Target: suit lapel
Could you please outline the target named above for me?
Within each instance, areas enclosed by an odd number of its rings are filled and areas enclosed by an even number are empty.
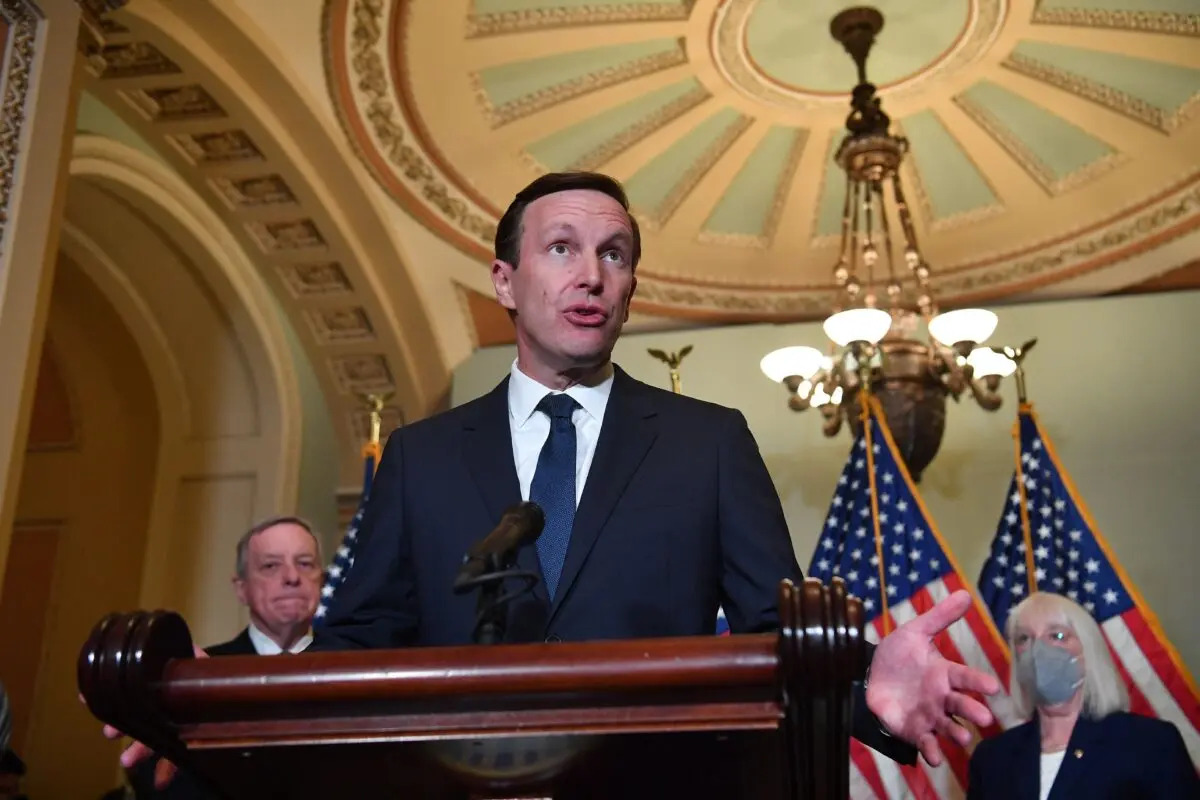
[[[1102,726],[1096,722],[1085,718],[1081,715],[1076,722],[1048,800],[1068,800],[1075,797],[1081,796],[1077,790],[1077,784],[1087,771],[1099,769],[1103,766],[1095,761],[1095,755],[1100,752],[1099,745],[1102,730]]]
[[[657,432],[656,410],[641,385],[614,365],[614,382],[602,423],[600,434],[577,511],[558,589],[550,614],[550,622],[563,603],[609,517],[632,477],[656,438]]]
[[[493,524],[498,523],[505,510],[522,499],[514,461],[512,439],[509,425],[508,382],[507,377],[477,404],[463,422],[463,460],[483,500]],[[545,605],[549,603],[541,575],[540,564],[534,546],[525,546],[518,551],[517,562],[520,568],[538,575],[539,579],[533,592]],[[486,535],[489,531],[480,531],[476,538]]]

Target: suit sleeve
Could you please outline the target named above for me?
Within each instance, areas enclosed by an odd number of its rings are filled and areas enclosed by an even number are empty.
[[[419,613],[411,551],[404,526],[403,455],[403,429],[399,429],[388,439],[358,533],[360,540],[353,564],[337,592],[325,618],[314,630],[313,650],[402,647],[411,644],[417,637]]]
[[[722,605],[732,634],[775,630],[779,628],[778,585],[784,578],[799,582],[804,578],[797,561],[779,496],[744,416],[736,410],[729,415],[720,447],[718,510],[721,554],[721,591]],[[854,681],[852,734],[864,744],[901,763],[915,764],[916,750],[910,745],[884,733],[878,719],[867,709],[862,681]],[[874,648],[868,645],[868,664]]]

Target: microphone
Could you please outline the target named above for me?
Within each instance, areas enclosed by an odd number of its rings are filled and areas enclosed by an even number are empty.
[[[503,514],[499,523],[486,537],[476,543],[467,551],[454,585],[454,592],[459,593],[471,587],[476,579],[488,572],[507,568],[506,563],[519,548],[536,540],[542,532],[545,520],[543,510],[536,503],[522,502],[508,508]]]

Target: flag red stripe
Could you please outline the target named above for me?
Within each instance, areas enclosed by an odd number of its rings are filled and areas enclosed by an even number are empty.
[[[887,798],[887,794],[882,780],[873,758],[868,750],[867,746],[856,740],[851,740],[850,744],[851,756],[852,761],[877,798]]]
[[[1200,701],[1193,695],[1185,678],[1179,673],[1169,655],[1140,611],[1136,607],[1120,615],[1123,621],[1154,670],[1183,713],[1195,728],[1200,729]]]

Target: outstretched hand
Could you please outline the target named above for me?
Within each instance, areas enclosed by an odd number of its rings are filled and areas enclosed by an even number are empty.
[[[131,769],[144,760],[155,755],[154,751],[144,744],[138,741],[134,741],[121,753],[119,761],[123,769]],[[164,758],[155,765],[154,778],[154,784],[156,789],[164,789],[173,779],[179,767]],[[119,739],[125,735],[113,726],[106,724],[102,727],[102,734],[109,739]],[[193,645],[194,657],[199,658],[209,658],[208,654],[200,647]],[[81,693],[80,701],[86,703]]]
[[[987,706],[967,693],[995,694],[1002,688],[994,676],[942,657],[933,640],[936,635],[964,616],[972,603],[969,593],[960,589],[919,616],[898,627],[880,642],[874,651],[866,691],[866,703],[888,732],[915,745],[931,766],[940,766],[943,756],[936,737],[940,734],[964,746],[971,742],[971,734],[956,717],[981,726],[992,724],[993,716]]]

